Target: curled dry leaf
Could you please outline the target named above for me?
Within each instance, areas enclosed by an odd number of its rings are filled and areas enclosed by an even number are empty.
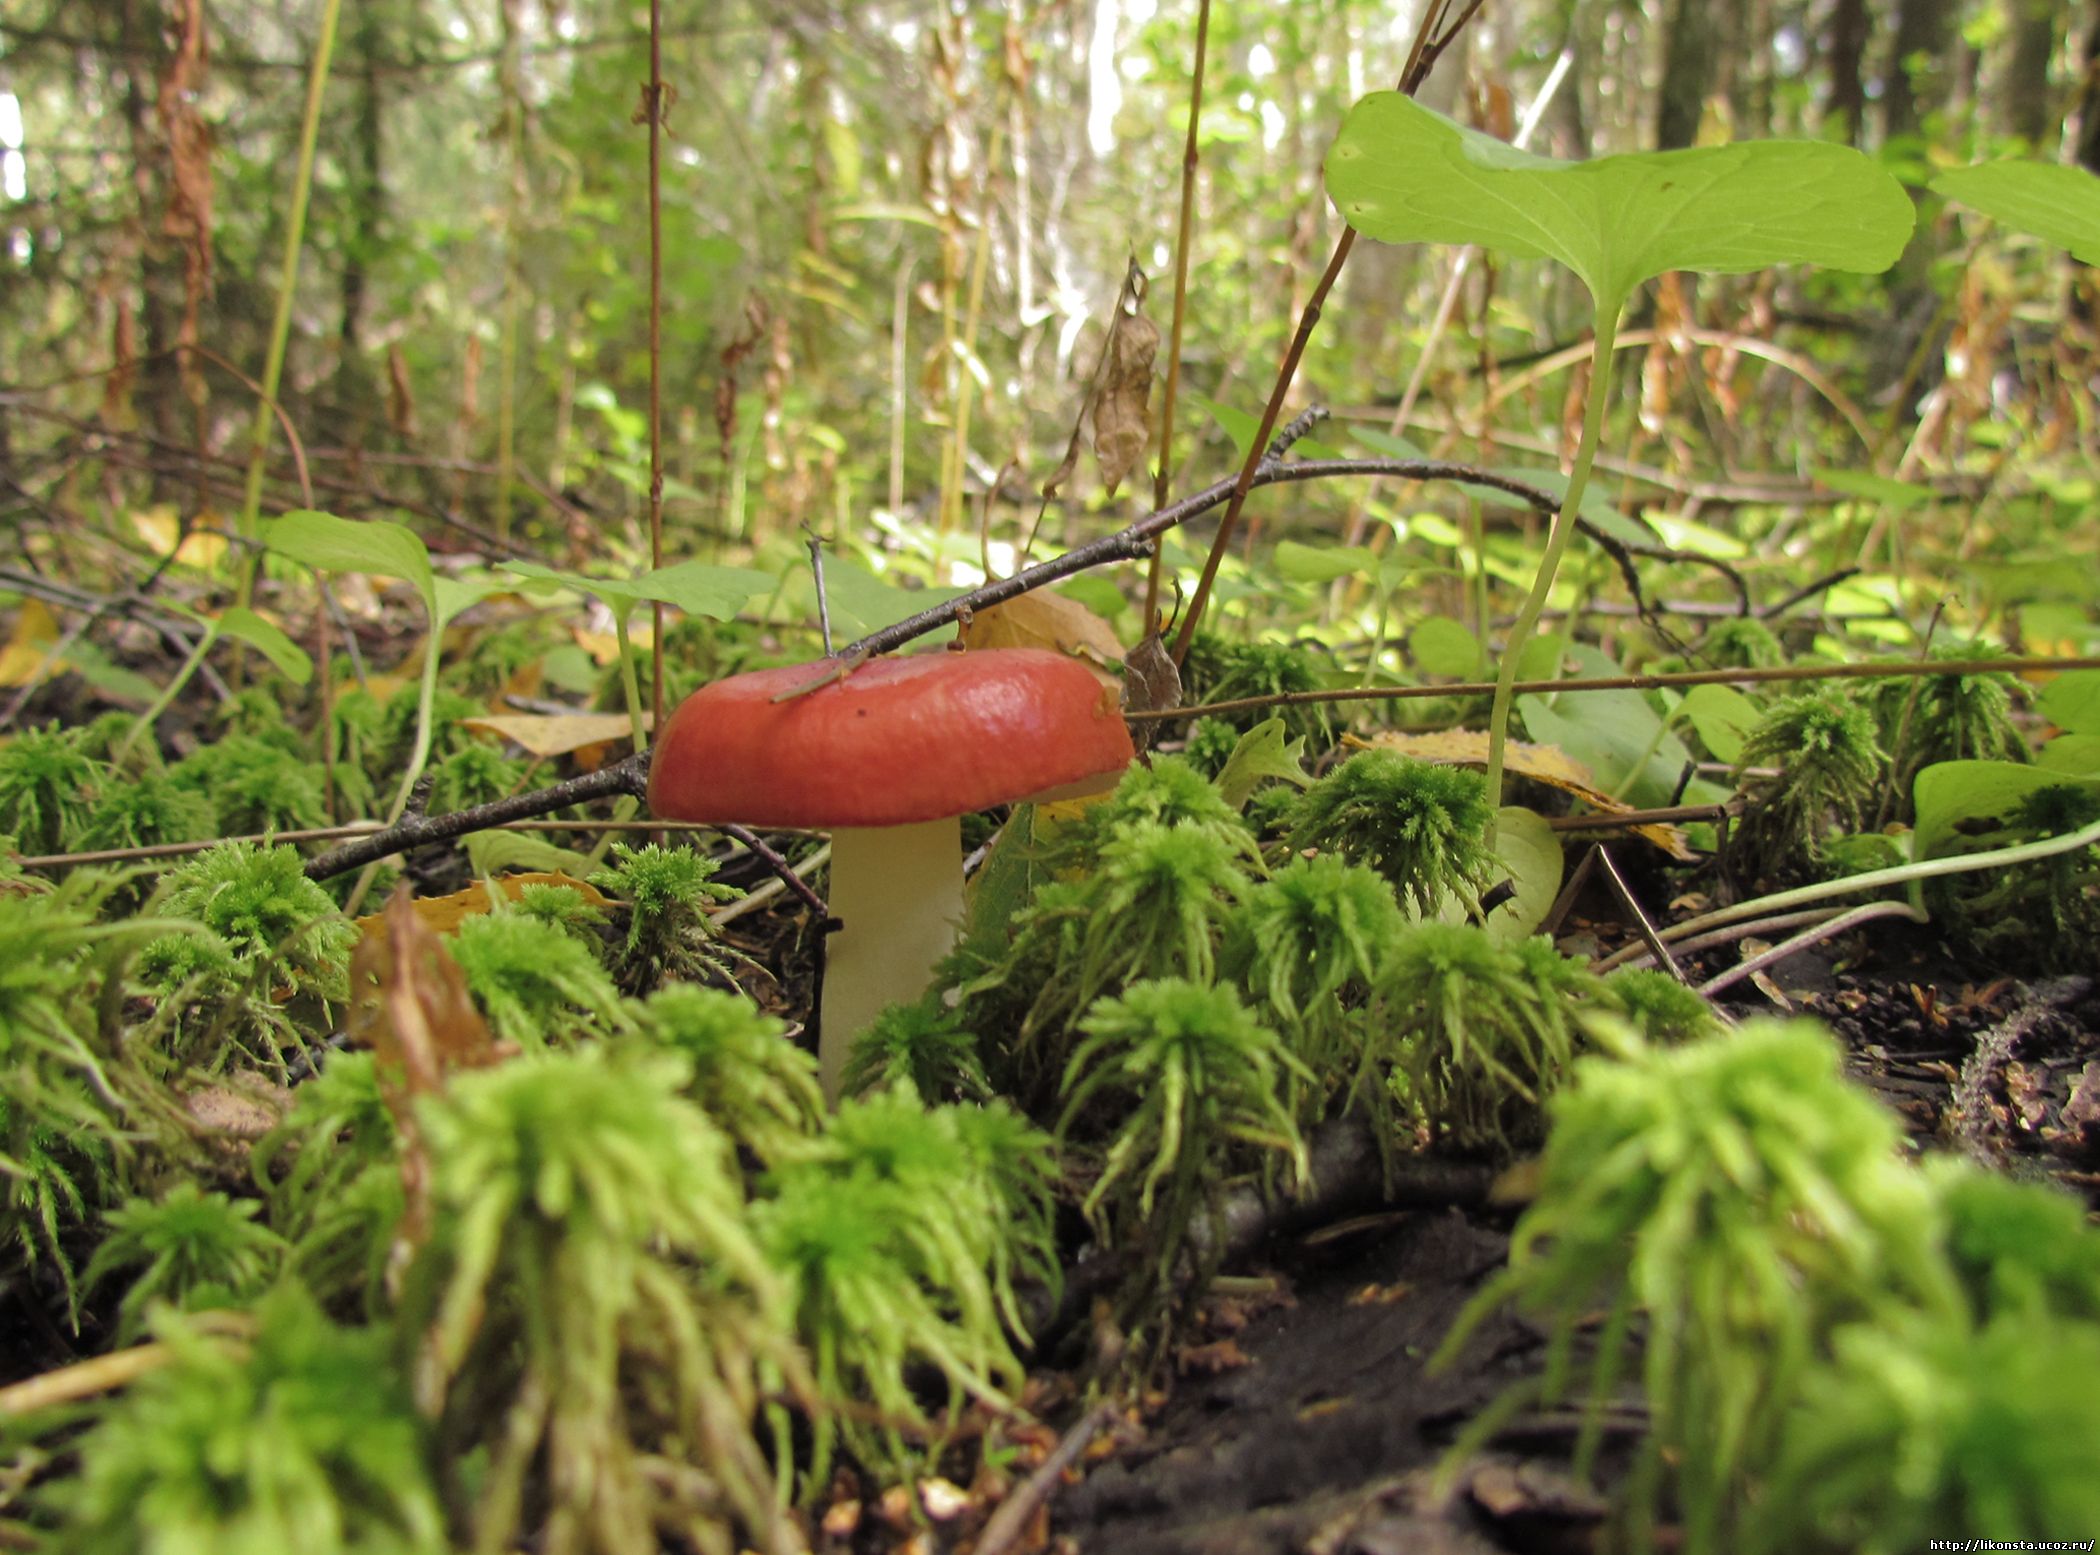
[[[461,726],[471,730],[493,733],[520,746],[530,755],[544,759],[625,740],[631,736],[632,725],[627,712],[544,715],[518,714],[490,714],[461,719]],[[642,718],[644,729],[652,727],[653,719],[646,711]]]
[[[1106,621],[1078,601],[1041,588],[972,613],[959,631],[959,641],[970,651],[1019,648],[1047,649],[1083,661],[1106,685],[1120,690],[1122,680],[1115,670],[1125,657],[1122,643]]]
[[[485,882],[477,881],[465,889],[447,896],[412,899],[408,909],[427,929],[441,936],[455,932],[463,919],[491,911],[491,903]],[[610,900],[588,883],[565,873],[527,871],[501,876],[495,884],[510,902],[519,900],[526,886],[548,885],[572,889],[593,906],[610,907]],[[356,919],[364,943],[382,935],[395,905],[392,900],[382,912]]]
[[[1165,646],[1161,634],[1154,630],[1124,657],[1124,709],[1128,713],[1168,710],[1181,706],[1182,690],[1179,668]],[[1153,720],[1141,720],[1130,725],[1132,741],[1139,751],[1149,748],[1163,725]]]
[[[1140,312],[1118,313],[1108,344],[1104,368],[1092,407],[1095,455],[1105,487],[1111,496],[1142,458],[1150,440],[1149,398],[1154,362],[1160,341],[1159,328]]]
[[[501,1055],[440,935],[425,922],[405,883],[397,889],[374,929],[366,931],[351,959],[351,999],[346,1026],[353,1044],[371,1048],[383,1095],[396,1124],[407,1207],[391,1264],[397,1270],[428,1229],[430,1165],[414,1105],[423,1096],[442,1093],[449,1071],[495,1064]]]

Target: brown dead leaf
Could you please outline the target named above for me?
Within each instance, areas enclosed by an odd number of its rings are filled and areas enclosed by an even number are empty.
[[[1234,1338],[1229,1337],[1209,1343],[1182,1347],[1177,1353],[1178,1370],[1184,1375],[1199,1374],[1214,1375],[1251,1366],[1253,1362]]]
[[[629,738],[632,727],[627,713],[542,715],[522,714],[488,714],[462,719],[460,725],[473,731],[493,733],[516,744],[537,758],[551,758]],[[654,724],[650,714],[642,714],[645,730]]]
[[[477,881],[461,891],[442,897],[412,899],[409,908],[426,930],[439,936],[454,933],[465,918],[487,913],[492,908],[484,882]],[[499,877],[496,884],[510,901],[517,902],[526,886],[539,884],[564,887],[574,890],[595,906],[611,906],[610,900],[588,883],[561,872],[523,872]],[[385,910],[356,920],[365,944],[381,934],[396,902],[390,900]]]
[[[1629,814],[1633,807],[1601,791],[1585,766],[1555,746],[1509,740],[1504,747],[1505,770],[1577,796],[1599,813],[1613,815]],[[1344,746],[1390,750],[1419,760],[1457,765],[1486,766],[1489,740],[1487,732],[1455,729],[1416,734],[1385,730],[1366,739],[1345,734]],[[1681,862],[1697,859],[1680,827],[1649,822],[1629,829]]]
[[[1150,440],[1149,394],[1160,337],[1159,328],[1140,312],[1118,312],[1108,344],[1102,376],[1092,407],[1095,457],[1107,492],[1111,496],[1142,458]]]
[[[351,1000],[346,1024],[352,1043],[372,1049],[379,1082],[401,1142],[400,1160],[407,1207],[390,1264],[397,1271],[428,1230],[430,1165],[414,1105],[421,1097],[442,1093],[449,1071],[491,1065],[500,1058],[494,1039],[471,1000],[463,974],[438,933],[424,921],[404,882],[352,953]]]
[[[1165,646],[1161,634],[1155,631],[1146,636],[1124,659],[1124,708],[1126,712],[1154,711],[1178,708],[1183,700],[1179,668]],[[1149,747],[1162,727],[1158,721],[1143,720],[1131,725],[1133,744],[1141,751]]]

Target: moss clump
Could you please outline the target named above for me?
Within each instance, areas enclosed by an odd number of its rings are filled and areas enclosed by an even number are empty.
[[[450,949],[478,1006],[497,1037],[537,1050],[572,1043],[594,1027],[600,1032],[627,1030],[632,1023],[612,980],[589,947],[557,926],[510,910],[471,916],[461,923]]]
[[[115,1336],[119,1345],[136,1341],[143,1333],[149,1303],[166,1302],[181,1311],[195,1311],[244,1304],[259,1295],[278,1271],[285,1242],[255,1218],[261,1206],[255,1201],[236,1201],[219,1192],[204,1192],[195,1181],[181,1181],[157,1201],[134,1198],[106,1213],[108,1232],[82,1277],[90,1288],[118,1272],[133,1275],[119,1306]]]
[[[712,976],[726,980],[728,975],[708,914],[708,907],[743,894],[735,888],[715,883],[716,862],[688,848],[667,848],[653,843],[637,848],[622,843],[612,846],[615,867],[592,874],[590,884],[629,903],[628,930],[618,963],[619,982],[628,992],[643,993],[667,980]]]
[[[1859,830],[1887,766],[1870,708],[1845,691],[1827,688],[1774,703],[1753,729],[1742,750],[1738,768],[1738,783],[1747,767],[1776,763],[1778,775],[1750,790],[1751,803],[1736,836],[1752,873],[1781,879],[1819,872],[1825,863],[1824,845],[1832,829]]]
[[[22,853],[34,855],[71,851],[112,776],[108,766],[85,752],[81,731],[52,726],[25,731],[0,747],[0,833],[13,834]]]
[[[1434,917],[1447,899],[1477,916],[1480,894],[1492,881],[1496,864],[1485,840],[1492,818],[1483,776],[1460,768],[1424,763],[1384,750],[1366,750],[1353,755],[1297,798],[1288,840],[1293,852],[1314,847],[1376,870],[1390,882],[1401,903],[1421,918]]]
[[[690,1066],[683,1094],[702,1108],[717,1126],[762,1161],[773,1163],[791,1154],[818,1130],[824,1111],[813,1058],[790,1042],[783,1022],[763,1014],[743,995],[688,985],[672,985],[657,992],[636,1013],[639,1040],[675,1053]]]
[[[941,1004],[937,992],[915,1003],[890,1005],[855,1039],[842,1080],[847,1094],[858,1095],[878,1089],[907,1087],[928,1101],[989,1100],[993,1093],[978,1052],[980,1040],[964,1026],[961,1014]]]

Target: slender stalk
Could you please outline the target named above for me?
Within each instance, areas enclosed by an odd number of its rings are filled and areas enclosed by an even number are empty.
[[[195,647],[182,663],[154,702],[141,713],[111,754],[112,765],[120,765],[140,738],[150,730],[202,664],[207,653],[219,635],[215,627],[207,626],[201,634]]]
[[[1565,495],[1551,526],[1546,550],[1528,596],[1510,630],[1501,659],[1489,719],[1489,747],[1486,778],[1488,804],[1491,812],[1500,807],[1508,721],[1520,654],[1534,632],[1575,529],[1577,515],[1601,437],[1603,421],[1608,402],[1612,353],[1623,300],[1615,298],[1597,305],[1593,366],[1581,437]]]
[[[616,606],[613,613],[617,650],[620,658],[623,696],[629,713],[631,737],[635,751],[640,752],[647,748],[647,738],[633,653],[625,608]],[[657,706],[661,705],[660,695]]]
[[[265,467],[286,350],[303,243],[303,232],[312,181],[321,108],[339,19],[340,0],[325,0],[309,79],[279,280],[279,289],[251,441],[238,533],[246,542],[238,575],[237,604],[249,606],[261,551],[252,543],[257,539]]]
[[[419,704],[414,742],[402,781],[387,817],[388,825],[398,822],[406,810],[409,799],[426,763],[432,742],[432,710],[436,693],[443,634],[442,624],[433,613],[419,688]]]
[[[1172,441],[1181,367],[1189,263],[1193,239],[1195,182],[1200,161],[1199,132],[1206,70],[1210,0],[1200,0],[1183,159],[1172,317],[1154,493],[1155,509],[1164,508],[1169,500],[1173,471]],[[1163,574],[1163,548],[1155,548],[1148,571],[1142,632],[1148,634],[1158,629],[1158,604]]]
[[[663,495],[665,476],[662,447],[662,350],[661,346],[662,278],[661,150],[664,92],[661,70],[662,0],[649,0],[649,79],[645,94],[648,122],[647,154],[650,288],[648,319],[650,475],[648,513],[652,569],[663,567]],[[661,727],[664,715],[664,677],[663,672],[664,604],[652,601],[652,711],[656,726]],[[638,709],[634,709],[636,750],[643,748]],[[623,641],[623,664],[628,662]],[[630,692],[631,710],[635,700]]]
[[[944,489],[938,529],[944,536],[959,525],[964,503],[963,493],[976,377],[970,366],[977,361],[976,344],[980,327],[991,236],[991,178],[1004,149],[1004,124],[995,124],[987,153],[983,203],[965,307],[964,327],[957,354],[958,388],[954,421],[952,463],[953,480]]]

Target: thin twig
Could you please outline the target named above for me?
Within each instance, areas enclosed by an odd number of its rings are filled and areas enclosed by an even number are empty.
[[[1682,970],[1658,937],[1654,926],[1620,873],[1605,847],[1599,844],[1594,854],[1616,896],[1633,921],[1637,933],[1650,952],[1674,980],[1681,984],[1687,981]]]
[[[1711,998],[1738,982],[1866,922],[1889,917],[1902,917],[1913,922],[1927,922],[1928,914],[1906,902],[1878,901],[1835,914],[1823,922],[1726,970],[1698,987],[1700,994]]]
[[[768,865],[781,884],[814,912],[820,924],[830,918],[827,904],[802,879],[786,859],[749,829],[735,823],[725,823],[716,828],[737,841]]]
[[[1078,1461],[1097,1436],[1115,1422],[1118,1412],[1113,1402],[1101,1402],[1086,1412],[1067,1432],[1041,1465],[1006,1497],[985,1525],[975,1545],[976,1555],[1004,1555],[1021,1541],[1034,1518],[1059,1487],[1067,1470]]]

